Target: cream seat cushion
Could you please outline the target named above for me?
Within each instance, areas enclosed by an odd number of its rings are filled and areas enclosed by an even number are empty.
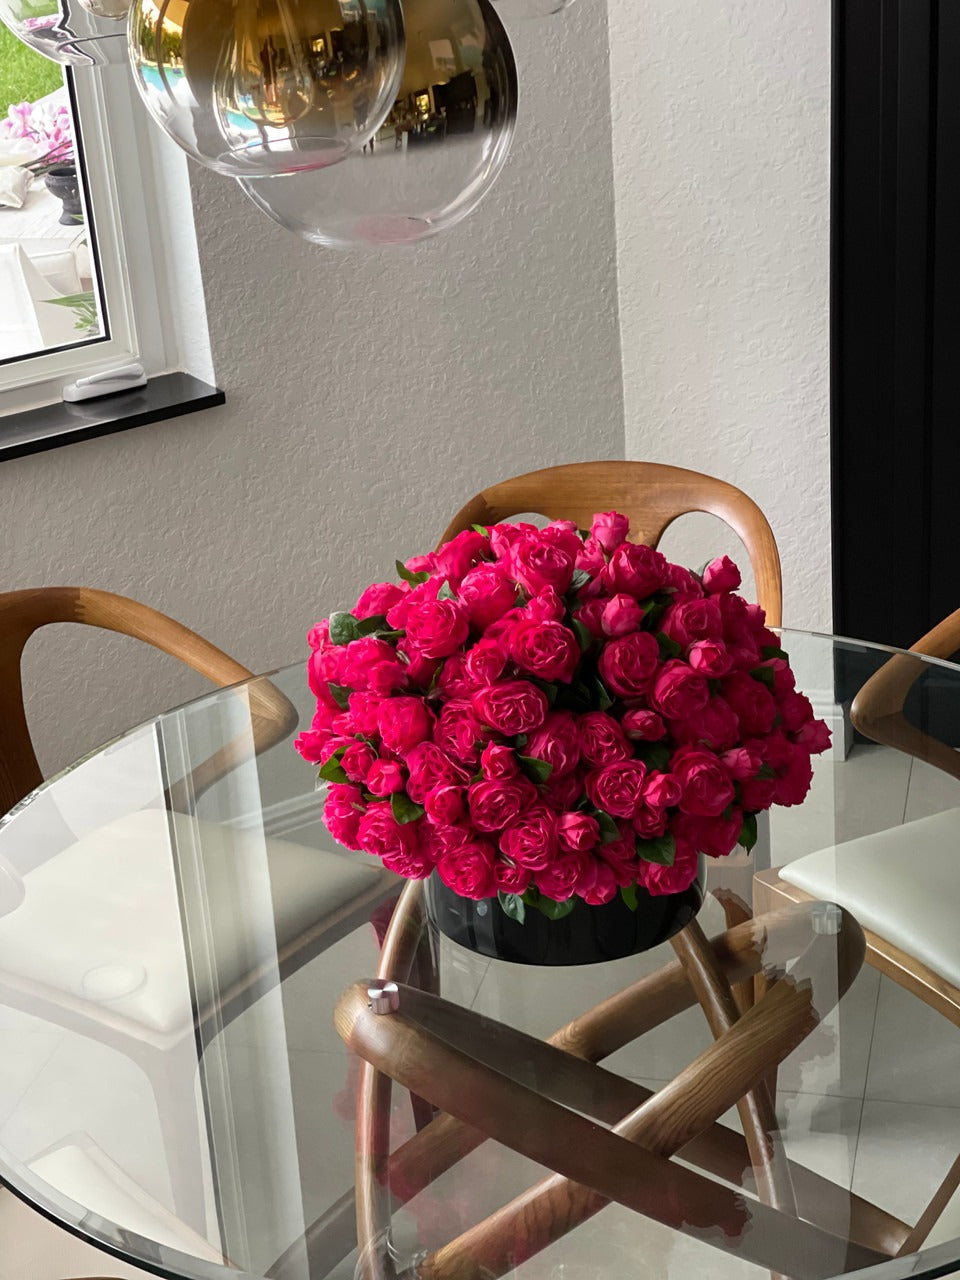
[[[189,1025],[193,1017],[181,904],[190,935],[197,1000],[201,1006],[252,970],[275,962],[277,951],[301,933],[376,890],[386,873],[366,855],[327,852],[157,809],[145,809],[106,824],[24,875],[24,900],[0,920],[0,982],[9,973],[106,1008],[154,1031],[168,1033]]]
[[[854,913],[862,926],[918,959],[954,985],[960,987],[960,938],[957,927],[957,899],[960,886],[960,809],[954,809],[820,850],[779,868],[780,878],[818,899],[835,902]]]

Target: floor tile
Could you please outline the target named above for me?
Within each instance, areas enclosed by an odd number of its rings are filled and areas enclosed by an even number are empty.
[[[922,760],[914,760],[911,773],[906,810],[906,821],[911,821],[960,806],[960,780]]]
[[[939,1106],[960,1107],[960,1030],[913,995],[887,978],[882,978],[866,1086],[866,1097],[873,1100],[898,1101]]]

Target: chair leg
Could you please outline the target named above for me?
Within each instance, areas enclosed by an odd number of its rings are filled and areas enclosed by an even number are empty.
[[[157,1054],[141,1064],[147,1072],[157,1107],[167,1171],[169,1176],[174,1208],[179,1219],[206,1238],[207,1184],[204,1162],[203,1122],[196,1095],[198,1070],[197,1055],[192,1039],[188,1038],[182,1045],[171,1051]]]

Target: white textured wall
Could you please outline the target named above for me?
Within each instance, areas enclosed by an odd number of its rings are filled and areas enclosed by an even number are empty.
[[[780,546],[785,582],[785,624],[829,630],[831,621],[828,382],[830,4],[824,0],[609,0],[613,129],[627,456],[684,465],[718,475],[743,487],[768,513]],[[705,516],[688,536],[678,531],[664,547],[692,564],[704,561],[718,543],[717,531]]]
[[[496,478],[553,462],[622,455],[623,439],[606,28],[598,0],[585,0],[561,20],[518,25],[516,39],[523,112],[512,157],[493,194],[462,227],[414,250],[345,256],[308,247],[263,217],[230,181],[197,171],[194,184],[198,236],[215,368],[229,403],[218,410],[0,465],[0,584],[5,588],[73,581],[134,594],[179,617],[258,670],[299,658],[307,625],[329,608],[351,602],[364,582],[388,573],[396,555],[431,546],[462,501]],[[93,646],[74,627],[34,641],[27,674],[41,763],[53,768],[159,707],[177,702],[202,686],[131,642],[99,638]]]

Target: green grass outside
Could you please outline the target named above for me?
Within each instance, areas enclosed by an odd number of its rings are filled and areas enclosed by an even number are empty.
[[[25,100],[34,101],[60,88],[63,83],[62,71],[59,66],[24,44],[0,22],[0,118],[6,118],[8,106]]]

